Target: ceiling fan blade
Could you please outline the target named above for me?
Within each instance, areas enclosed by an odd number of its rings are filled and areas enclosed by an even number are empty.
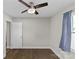
[[[35,8],[35,9],[47,6],[48,5],[47,1],[46,3],[39,4],[33,7]]]
[[[20,13],[23,13],[27,11],[29,10],[25,10]]]
[[[39,14],[36,10],[35,13],[37,16]]]
[[[31,6],[26,3],[22,0],[19,0],[19,2],[20,2],[26,6],[30,8]]]

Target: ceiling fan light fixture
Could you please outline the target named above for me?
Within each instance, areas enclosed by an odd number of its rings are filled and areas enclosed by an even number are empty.
[[[29,4],[28,4],[22,0],[19,0],[19,2],[23,4],[27,7],[28,7],[28,9],[21,12],[22,13],[23,13],[27,12],[31,14],[35,14],[38,15],[39,14],[37,10],[36,9],[43,7],[48,6],[48,2],[43,3],[35,5],[34,4],[33,2],[29,2]]]
[[[35,9],[34,8],[30,8],[28,11],[28,13],[32,14],[35,13]]]

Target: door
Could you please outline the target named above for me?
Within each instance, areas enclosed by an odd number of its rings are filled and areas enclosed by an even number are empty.
[[[11,23],[11,48],[22,48],[22,23],[18,22],[15,22]]]

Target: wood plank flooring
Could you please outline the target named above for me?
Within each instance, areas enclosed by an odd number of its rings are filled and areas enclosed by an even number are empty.
[[[10,50],[6,50],[8,51],[6,55],[7,55],[5,59],[59,59],[57,55],[49,49],[8,49]]]

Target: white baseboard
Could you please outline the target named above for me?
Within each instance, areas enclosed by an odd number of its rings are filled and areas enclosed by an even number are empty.
[[[16,48],[12,47],[8,49],[50,49],[50,47],[28,47]]]
[[[24,47],[22,48],[29,49],[49,49],[51,47]]]
[[[55,48],[50,48],[60,59],[64,59],[61,53],[61,49],[59,48],[55,49],[57,48],[53,49]]]
[[[65,52],[63,51],[59,48],[55,49],[51,48],[52,51],[61,59],[75,59],[75,53],[71,52]]]

